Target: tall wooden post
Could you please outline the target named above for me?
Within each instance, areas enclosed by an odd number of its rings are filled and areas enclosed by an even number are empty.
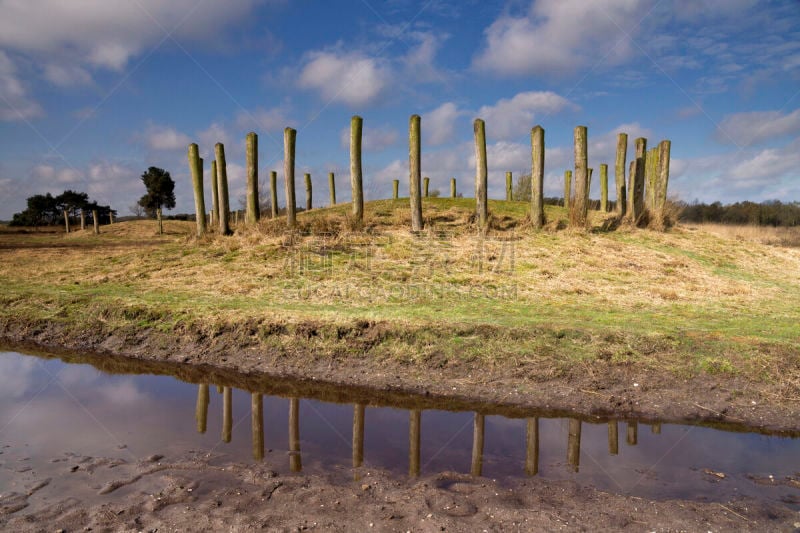
[[[86,218],[85,209],[81,208],[80,213],[80,228],[83,232],[86,228]]]
[[[419,114],[410,116],[409,131],[409,186],[411,217],[411,229],[415,232],[421,231],[423,228],[421,192],[421,120]]]
[[[645,170],[647,141],[644,137],[635,139],[635,158],[632,162],[632,167],[629,178],[628,195],[628,212],[627,217],[633,224],[637,224],[643,215],[644,205]]]
[[[608,164],[601,164],[600,167],[601,194],[600,207],[601,212],[608,212]]]
[[[589,184],[588,169],[587,136],[587,128],[584,126],[577,126],[574,131],[575,185],[574,196],[570,205],[570,223],[585,228],[587,221]]]
[[[477,216],[480,229],[485,229],[488,221],[487,176],[488,175],[487,162],[485,132],[485,124],[483,120],[478,118],[474,122],[474,138],[476,167],[475,190]]]
[[[330,207],[336,206],[336,194],[335,181],[335,177],[333,172],[329,172],[328,181],[329,181],[330,201]]]
[[[63,215],[65,223],[65,231],[66,233],[70,233],[70,227],[68,210],[64,208],[63,213]]]
[[[271,171],[270,174],[271,203],[271,216],[273,219],[278,217],[278,204],[277,181],[277,171]]]
[[[197,143],[191,143],[188,149],[188,160],[193,184],[196,218],[196,234],[199,239],[205,233],[206,227],[204,195],[202,161],[199,156],[199,149]]]
[[[361,117],[357,116],[353,116],[351,120],[350,155],[351,186],[352,190],[352,213],[355,219],[358,223],[362,223],[364,207],[362,179],[361,149],[362,143],[362,129],[363,121]]]
[[[93,233],[98,236],[100,232],[99,227],[99,218],[98,211],[96,210],[92,210],[93,224]]]
[[[473,446],[472,450],[471,469],[471,475],[476,476],[482,476],[483,451],[484,441],[485,419],[484,415],[476,412],[474,416]]]
[[[426,177],[423,178],[423,197],[428,199],[429,195],[429,188],[430,178],[426,176]]]
[[[306,211],[310,211],[312,208],[312,185],[311,176],[309,173],[305,173],[304,176],[305,187],[306,199]]]
[[[513,176],[511,171],[507,171],[505,175],[506,181],[506,201],[513,201]]]
[[[456,190],[456,178],[452,177],[450,181],[450,194],[451,198],[455,198],[457,197]]]
[[[667,140],[662,140],[658,148],[659,151],[656,186],[655,216],[656,218],[655,225],[659,228],[663,228],[665,223],[665,211],[666,207],[668,186],[670,161],[671,141]]]
[[[245,220],[247,224],[256,224],[260,218],[260,212],[258,186],[258,138],[256,132],[249,132],[246,137],[246,174],[247,178],[246,191],[246,209]]]
[[[616,201],[615,212],[620,218],[626,214],[627,202],[627,192],[625,175],[627,150],[627,142],[628,138],[626,133],[619,133],[616,152],[615,168]]]
[[[284,129],[284,169],[286,202],[287,224],[290,229],[294,229],[296,225],[295,181],[295,158],[296,130],[288,127]]]
[[[531,130],[531,155],[532,159],[531,182],[531,221],[535,229],[541,229],[545,222],[543,189],[545,157],[544,136],[544,129],[538,125]]]
[[[399,180],[394,178],[393,183],[393,199],[397,200],[399,197]]]
[[[564,197],[563,204],[565,208],[569,209],[570,207],[571,190],[572,176],[572,170],[565,170],[564,177]]]
[[[219,210],[218,216],[219,220],[219,229],[221,234],[226,235],[230,235],[229,216],[230,215],[228,185],[224,147],[222,143],[216,143],[215,149],[217,177]]]
[[[220,225],[219,216],[220,209],[219,204],[217,169],[216,160],[212,158],[210,168],[212,207],[211,213],[212,223],[211,221],[212,227],[217,227]]]

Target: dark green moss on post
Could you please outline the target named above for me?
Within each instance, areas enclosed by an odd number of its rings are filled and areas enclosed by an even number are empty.
[[[328,180],[329,182],[330,202],[330,206],[333,207],[336,203],[336,194],[335,181],[335,177],[333,172],[329,172]]]
[[[600,211],[604,213],[608,211],[608,164],[601,164],[600,167],[601,198],[600,203]]]
[[[247,224],[256,224],[260,218],[259,196],[258,189],[258,138],[256,132],[249,132],[246,137],[246,174],[247,178],[246,189],[246,209],[245,220]]]
[[[616,203],[615,210],[618,217],[624,216],[627,210],[627,192],[625,175],[625,171],[627,151],[627,142],[628,138],[626,133],[619,133],[616,152],[615,167]]]
[[[545,150],[544,129],[538,125],[531,130],[531,155],[532,159],[531,180],[531,219],[534,229],[541,229],[545,223],[543,190],[545,155]]]
[[[355,219],[359,223],[363,223],[363,213],[364,209],[361,155],[363,119],[358,116],[353,116],[351,120],[350,153],[351,186],[352,190],[352,213]]]
[[[287,226],[293,230],[296,226],[295,182],[294,178],[295,168],[295,158],[296,130],[288,127],[284,129],[284,171],[286,200]]]
[[[273,219],[278,217],[278,205],[277,182],[277,171],[270,171],[270,185],[271,207],[271,216]]]
[[[199,155],[199,149],[196,143],[189,144],[188,155],[188,160],[192,179],[195,203],[196,221],[196,234],[199,239],[205,232],[206,226],[203,179],[202,161]]]
[[[475,187],[476,209],[479,228],[485,229],[488,221],[487,183],[488,175],[486,147],[485,124],[483,120],[479,118],[474,120],[474,136],[476,168]]]
[[[421,120],[419,115],[410,116],[409,131],[409,188],[411,215],[411,229],[415,232],[423,230],[421,190]]]
[[[228,185],[224,147],[222,143],[215,144],[215,150],[217,173],[219,212],[218,214],[219,222],[219,230],[222,235],[230,235],[229,216],[230,215]]]
[[[312,185],[311,176],[309,173],[305,173],[304,178],[306,198],[306,211],[310,211],[312,208]]]
[[[506,183],[506,187],[505,191],[506,195],[506,201],[513,201],[513,176],[511,171],[507,171],[505,175]]]
[[[570,206],[570,224],[577,227],[585,227],[587,222],[589,182],[588,167],[587,138],[587,128],[584,126],[577,126],[574,131],[575,186],[574,196]]]

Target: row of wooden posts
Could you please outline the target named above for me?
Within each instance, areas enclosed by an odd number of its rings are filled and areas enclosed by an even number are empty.
[[[647,219],[656,226],[663,226],[667,196],[671,143],[667,139],[648,152],[646,138],[635,139],[635,156],[625,177],[628,135],[622,132],[618,136],[615,170],[616,194],[616,215],[636,225]],[[588,168],[587,129],[584,125],[574,129],[574,171],[566,170],[564,178],[564,205],[570,209],[570,224],[586,227],[592,169]],[[409,125],[409,189],[412,231],[423,230],[422,197],[428,195],[429,179],[425,177],[423,190],[421,180],[421,117],[412,114]],[[538,125],[531,129],[531,187],[530,220],[535,229],[541,228],[545,223],[543,187],[545,155],[544,129]],[[218,142],[215,146],[215,160],[211,162],[212,198],[211,223],[219,226],[220,233],[227,235],[231,233],[229,224],[230,210],[224,145]],[[488,222],[487,182],[488,176],[485,124],[481,118],[473,121],[476,168],[475,189],[477,224],[484,229]],[[363,119],[354,115],[351,120],[350,153],[350,175],[352,198],[352,215],[357,223],[363,223],[364,203],[361,152]],[[255,132],[246,135],[246,198],[245,223],[254,224],[260,219],[258,185],[258,138]],[[284,131],[284,177],[287,225],[291,230],[296,227],[295,166],[296,130],[287,127]],[[203,182],[203,164],[197,143],[189,145],[188,158],[193,182],[198,237],[203,235],[207,227]],[[601,211],[608,211],[608,165],[603,163],[600,167],[601,195]],[[277,187],[277,171],[270,173],[272,218],[278,216]],[[306,209],[311,209],[312,187],[310,174],[305,174]],[[334,173],[329,173],[330,205],[336,205]],[[506,174],[506,199],[511,200],[511,172]],[[399,180],[393,180],[393,197],[398,198]],[[456,196],[456,180],[451,178],[451,197]]]
[[[93,232],[96,235],[100,233],[99,226],[99,215],[97,210],[92,210]],[[86,229],[86,213],[84,209],[80,209],[80,228],[82,232]],[[64,210],[65,232],[70,234],[70,227],[69,216],[67,210]],[[109,224],[113,225],[114,221],[113,216],[113,212],[109,211]]]
[[[300,448],[299,409],[299,398],[289,398],[289,458],[291,471],[300,471],[302,467]],[[409,414],[409,473],[413,476],[420,475],[421,455],[421,409],[410,409]],[[255,460],[262,460],[264,456],[263,394],[251,393],[252,452]],[[528,475],[537,475],[539,467],[539,417],[533,417],[526,420],[526,448],[525,471]],[[356,403],[353,407],[352,464],[355,469],[363,464],[364,454],[365,404]],[[477,476],[482,475],[485,426],[485,415],[475,412],[474,417],[471,474]],[[569,419],[567,451],[567,460],[575,472],[579,471],[582,421],[578,419]],[[210,401],[208,384],[199,384],[195,415],[198,433],[206,433],[208,409]],[[232,439],[232,389],[228,387],[217,387],[223,398],[222,440],[227,443]],[[608,453],[616,456],[619,452],[619,422],[611,419],[608,423]],[[638,424],[635,420],[627,422],[626,441],[628,445],[636,445],[638,441]],[[657,423],[650,426],[653,433],[660,434],[661,426]]]

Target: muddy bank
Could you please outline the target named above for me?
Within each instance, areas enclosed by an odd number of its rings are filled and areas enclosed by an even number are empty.
[[[653,501],[610,494],[569,482],[555,482],[532,478],[501,487],[491,480],[450,473],[400,480],[381,471],[365,469],[321,475],[281,475],[270,469],[270,458],[254,466],[225,462],[210,454],[188,454],[178,457],[115,458],[82,456],[67,452],[50,460],[48,468],[27,469],[24,450],[3,447],[0,456],[0,472],[6,485],[0,497],[0,529],[19,531],[151,531],[192,529],[196,531],[247,530],[290,531],[311,530],[334,531],[415,531],[646,530],[733,531],[737,530],[790,531],[800,527],[800,514],[787,508],[743,498],[724,502]]]
[[[51,320],[23,321],[4,319],[0,323],[0,343],[29,350],[37,347],[49,350],[91,352],[97,354],[96,365],[111,371],[124,365],[124,357],[154,363],[182,363],[182,378],[192,382],[191,367],[202,367],[204,373],[217,372],[216,381],[248,390],[261,390],[259,383],[285,377],[354,387],[367,396],[370,390],[393,394],[399,399],[412,394],[417,405],[427,397],[448,399],[457,409],[471,409],[478,405],[485,411],[490,403],[497,412],[509,416],[533,409],[562,416],[631,418],[669,422],[714,424],[730,429],[765,431],[796,435],[800,429],[800,399],[777,395],[769,383],[723,374],[702,374],[686,379],[672,373],[603,361],[590,361],[559,375],[543,374],[535,363],[521,361],[513,364],[486,366],[474,361],[432,357],[407,365],[373,350],[392,329],[392,324],[357,321],[349,327],[336,327],[331,343],[320,339],[324,326],[317,323],[285,324],[245,323],[239,326],[217,327],[212,333],[184,325],[172,331],[159,331],[153,328],[109,327],[103,320],[79,325]],[[495,334],[491,327],[481,327],[472,332],[478,338]],[[240,374],[248,375],[251,383],[242,383]]]

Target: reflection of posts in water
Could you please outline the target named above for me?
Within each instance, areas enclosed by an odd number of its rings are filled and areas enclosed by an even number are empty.
[[[196,415],[197,431],[202,434],[206,433],[207,425],[207,417],[209,401],[209,384],[198,384],[198,393],[196,407]]]
[[[221,385],[217,385],[216,387],[217,393],[222,394],[223,392],[223,387]]]
[[[231,442],[232,424],[232,403],[231,399],[232,391],[230,387],[223,387],[223,417],[222,440],[227,443]]]
[[[617,420],[613,420],[608,422],[608,444],[609,454],[614,455],[618,455],[618,424]]]
[[[354,404],[353,421],[352,448],[352,459],[353,467],[356,468],[362,465],[363,461],[364,431],[365,404]]]
[[[637,445],[638,435],[638,422],[634,421],[630,421],[627,425],[627,444],[632,446]]]
[[[261,394],[255,393],[251,393],[251,418],[253,459],[261,461],[264,456],[264,437],[263,414],[263,399]]]
[[[483,414],[479,413],[475,413],[474,418],[473,445],[471,467],[471,474],[474,476],[481,476],[482,472],[484,438],[485,418]]]
[[[297,472],[301,471],[302,467],[300,451],[299,413],[299,398],[291,398],[289,408],[289,441],[290,463],[290,471]]]
[[[655,423],[651,425],[651,432],[654,434],[661,434],[661,423]]]
[[[538,472],[539,450],[539,418],[530,418],[527,420],[526,437],[526,456],[525,471],[527,475],[532,476],[536,475]]]
[[[578,419],[569,419],[569,426],[568,443],[567,458],[568,462],[573,468],[575,472],[579,472],[580,454],[581,426],[582,422]]]
[[[409,476],[418,476],[420,473],[421,421],[421,411],[415,409],[410,411],[409,424]]]

